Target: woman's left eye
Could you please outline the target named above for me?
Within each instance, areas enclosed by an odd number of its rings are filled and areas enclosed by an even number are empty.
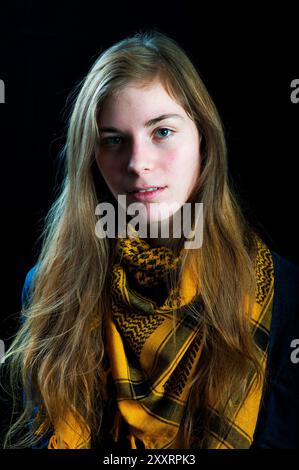
[[[170,136],[171,134],[172,136],[173,131],[167,128],[159,128],[161,129],[157,129],[156,133],[160,133],[161,134],[157,136],[161,138],[166,138]]]

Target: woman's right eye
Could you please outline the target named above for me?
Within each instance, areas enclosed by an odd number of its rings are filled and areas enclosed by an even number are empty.
[[[122,137],[120,136],[113,136],[109,137],[103,138],[101,140],[101,144],[105,146],[110,146],[110,147],[114,146],[118,146],[122,141]]]

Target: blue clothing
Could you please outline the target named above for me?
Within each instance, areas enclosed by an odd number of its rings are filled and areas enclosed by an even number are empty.
[[[268,349],[267,369],[269,376],[269,380],[263,392],[263,399],[260,407],[255,431],[251,448],[271,448],[275,449],[292,448],[299,448],[299,349],[297,354],[298,362],[291,360],[291,354],[294,350],[290,343],[295,339],[299,339],[299,267],[273,251],[271,251],[274,264],[274,297]],[[24,305],[37,268],[34,266],[27,274],[22,293],[22,302]],[[49,436],[45,436],[37,448],[47,447]],[[111,442],[105,447],[110,448]]]
[[[26,276],[24,284],[21,295],[21,302],[24,307],[28,299],[29,295],[30,286],[31,286],[34,280],[34,277],[37,271],[37,265],[34,266],[34,267],[30,269]],[[34,449],[40,449],[47,448],[48,444],[48,442],[52,434],[53,433],[49,433],[46,435],[42,436],[42,437],[39,442],[39,443],[34,446],[31,447]],[[34,416],[38,411],[38,405],[35,405],[33,412],[33,415],[30,420],[29,425],[29,427],[32,431],[31,424]],[[25,407],[26,398],[24,390],[23,392],[23,403]],[[22,315],[20,319],[21,325],[24,321],[24,317]]]
[[[299,339],[299,267],[272,251],[274,266],[274,299],[269,339],[268,361],[267,365],[270,377],[269,385],[264,392],[264,403],[259,412],[252,448],[299,448],[299,362],[295,363],[291,361],[291,354],[294,350],[291,346],[291,342],[295,339]]]

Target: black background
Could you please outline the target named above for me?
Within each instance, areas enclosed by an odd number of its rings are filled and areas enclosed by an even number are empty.
[[[87,72],[100,52],[113,43],[139,30],[153,27],[173,37],[183,47],[197,67],[218,109],[224,123],[228,147],[229,169],[243,201],[248,217],[259,226],[269,247],[295,263],[299,264],[299,252],[297,240],[298,133],[299,104],[292,104],[290,82],[299,76],[298,51],[298,14],[290,4],[271,5],[262,11],[260,6],[251,3],[222,8],[217,3],[191,2],[111,2],[89,2],[11,1],[0,5],[0,77],[5,83],[5,104],[0,104],[1,206],[1,239],[2,257],[0,338],[8,345],[15,328],[20,306],[20,295],[26,272],[35,262],[38,252],[36,241],[42,227],[42,221],[52,201],[56,177],[56,158],[63,145],[65,133],[64,108],[67,97],[75,85]]]

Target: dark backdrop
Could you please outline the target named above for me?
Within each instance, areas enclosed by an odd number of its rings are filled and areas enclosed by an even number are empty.
[[[0,105],[1,199],[1,231],[2,263],[0,336],[8,347],[16,325],[16,320],[20,305],[21,290],[26,272],[35,262],[38,252],[36,240],[42,226],[42,221],[53,199],[57,155],[64,142],[65,125],[63,111],[67,97],[76,83],[85,75],[99,53],[114,42],[138,30],[153,27],[171,36],[181,44],[196,65],[223,119],[228,144],[230,172],[240,193],[249,218],[258,225],[270,247],[283,256],[298,264],[299,258],[297,234],[298,141],[297,137],[299,105],[291,102],[291,81],[298,77],[297,13],[285,4],[262,11],[252,3],[227,10],[215,3],[208,9],[204,2],[70,2],[11,1],[0,5],[0,78],[5,82],[5,103]]]

